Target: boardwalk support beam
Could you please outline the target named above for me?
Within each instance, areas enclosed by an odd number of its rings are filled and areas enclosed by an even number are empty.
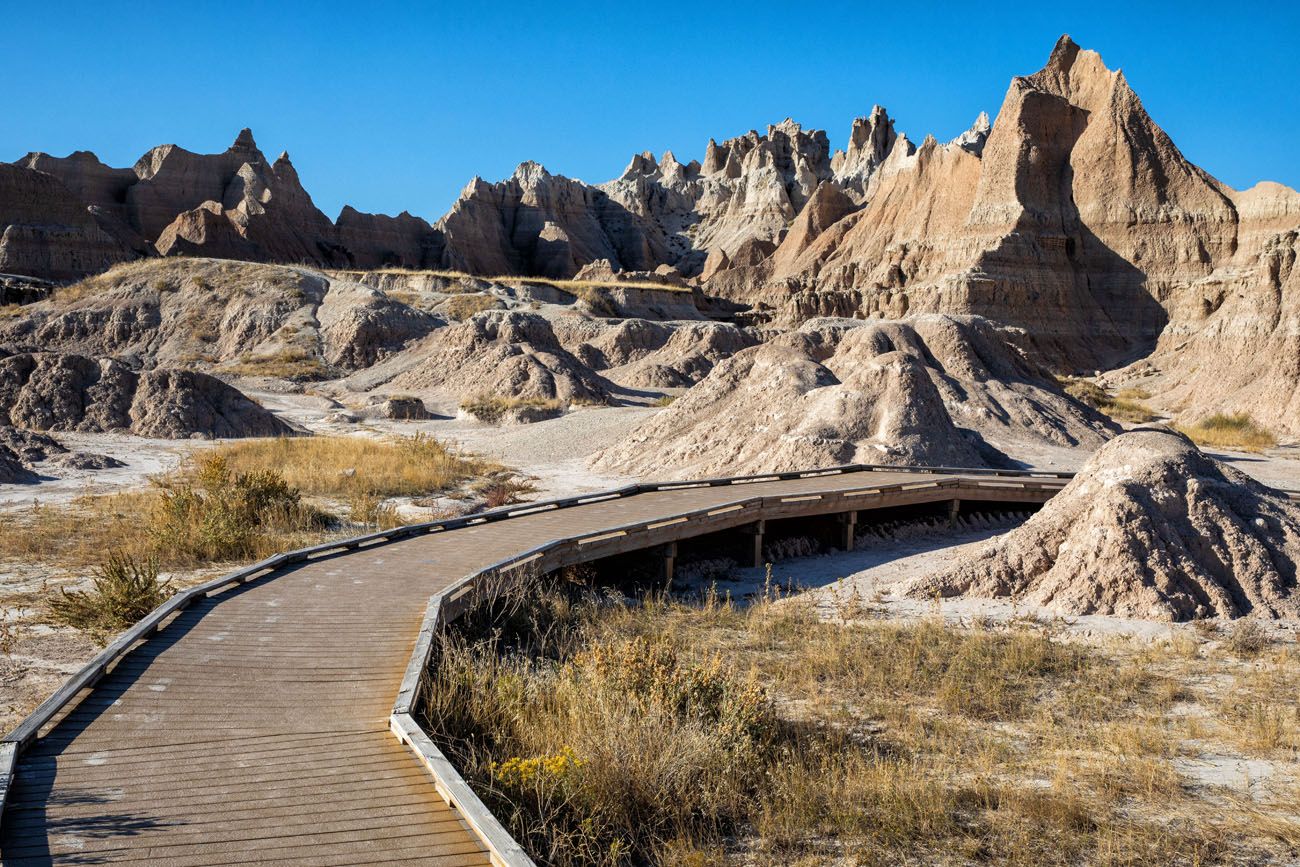
[[[846,552],[854,551],[857,521],[857,511],[838,514],[838,519],[840,526],[840,549]]]
[[[751,568],[757,568],[763,565],[763,553],[765,529],[765,520],[761,519],[741,528],[742,533],[750,537],[750,541],[746,551],[747,557],[747,566]]]

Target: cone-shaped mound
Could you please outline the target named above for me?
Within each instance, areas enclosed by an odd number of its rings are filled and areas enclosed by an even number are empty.
[[[1275,617],[1300,616],[1300,595],[1295,591],[1300,560],[1300,506],[1201,452],[1189,439],[1168,429],[1153,427],[1126,432],[1097,451],[1069,485],[1023,526],[990,543],[972,561],[909,587],[909,595],[920,597],[944,596],[1007,597],[1074,615],[1101,614],[1174,621],[1213,616],[1239,617],[1250,612]]]

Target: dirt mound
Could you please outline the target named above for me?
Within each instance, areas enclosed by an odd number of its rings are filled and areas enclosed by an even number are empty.
[[[701,477],[774,471],[853,463],[917,464],[983,466],[976,444],[954,426],[924,365],[911,355],[844,342],[836,353],[824,335],[795,332],[743,351],[717,365],[710,375],[620,444],[597,455],[593,467],[636,475]]]
[[[292,428],[221,380],[194,370],[159,369],[137,373],[116,360],[57,353],[18,354],[0,360],[0,420],[31,430],[126,431],[143,436],[165,438],[208,437],[221,438],[290,435]]]
[[[395,388],[405,390],[442,389],[463,397],[483,394],[502,397],[557,399],[589,403],[607,403],[610,399],[610,383],[592,372],[560,344],[549,321],[538,314],[495,310],[477,314],[464,322],[440,329],[412,350],[421,360],[417,365],[399,374],[390,383]]]
[[[1300,595],[1296,591],[1300,546],[1300,506],[1200,452],[1185,436],[1163,428],[1145,428],[1121,435],[1094,454],[1074,480],[1023,526],[990,543],[974,560],[909,588],[909,595],[922,598],[938,596],[1006,597],[1052,608],[1068,615],[1103,614],[1174,621],[1213,616],[1238,617],[1252,612],[1272,616],[1300,616]]]
[[[69,450],[52,437],[43,433],[5,425],[0,427],[0,446],[4,446],[23,463],[28,465],[48,459],[52,456],[66,454]]]
[[[1062,392],[1048,374],[1029,362],[1000,329],[981,318],[932,315],[896,323],[824,318],[719,363],[706,379],[633,434],[632,439],[599,455],[596,467],[642,475],[683,474],[701,476],[797,469],[841,463],[869,463],[977,466],[1001,462],[1000,446],[1025,439],[1062,445],[1100,446],[1117,428],[1107,419]]]
[[[688,387],[702,380],[713,368],[716,363],[757,342],[755,336],[733,325],[713,322],[655,322],[635,317],[614,322],[591,320],[560,320],[555,325],[558,336],[580,361],[618,383],[631,387],[660,388]]]
[[[37,476],[27,468],[13,450],[4,445],[0,445],[0,484],[30,484],[38,481]]]

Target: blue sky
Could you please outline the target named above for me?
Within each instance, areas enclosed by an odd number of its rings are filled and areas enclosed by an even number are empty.
[[[318,206],[333,218],[345,202],[369,211],[440,217],[470,177],[503,178],[523,159],[536,159],[552,171],[598,183],[618,174],[633,152],[673,150],[682,161],[702,157],[705,144],[792,116],[806,126],[827,129],[834,147],[843,147],[852,118],[881,103],[916,142],[929,132],[944,140],[963,131],[981,109],[995,116],[1011,76],[1037,71],[1063,31],[1124,71],[1154,117],[1193,161],[1236,188],[1269,178],[1300,188],[1300,3],[989,3],[692,3],[688,4],[400,3],[25,3],[3,0],[6,88],[0,120],[0,160],[38,149],[60,155],[87,148],[112,165],[129,165],[151,145],[170,142],[203,152],[223,150],[246,125],[269,156],[287,149]]]

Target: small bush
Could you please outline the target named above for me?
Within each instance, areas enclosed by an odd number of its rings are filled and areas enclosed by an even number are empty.
[[[254,377],[270,377],[296,381],[317,381],[331,378],[336,373],[325,362],[313,353],[301,348],[287,348],[274,353],[258,355],[245,354],[236,361],[221,368],[222,372],[233,376]]]
[[[1271,644],[1271,640],[1266,629],[1256,620],[1244,619],[1236,622],[1228,633],[1224,643],[1231,652],[1243,657],[1254,657],[1266,650]]]
[[[484,499],[485,508],[492,509],[523,502],[526,495],[533,493],[537,489],[525,479],[508,474],[498,473],[478,485],[476,490]]]
[[[149,526],[156,550],[167,551],[171,558],[195,562],[243,559],[261,553],[267,536],[273,532],[319,530],[328,525],[328,516],[302,503],[299,491],[288,484],[278,471],[269,469],[237,474],[232,471],[225,457],[219,454],[206,456],[199,462],[194,477],[164,489],[152,512]]]
[[[170,582],[159,580],[156,559],[141,560],[115,551],[94,573],[92,590],[88,591],[63,590],[48,602],[50,618],[53,622],[87,632],[102,643],[106,638],[133,625],[168,598],[173,590]]]
[[[663,395],[653,402],[652,406],[659,407],[666,407],[671,405],[678,397],[674,395]]]
[[[1256,423],[1247,412],[1233,414],[1214,414],[1190,426],[1179,425],[1178,429],[1200,445],[1206,446],[1237,449],[1255,452],[1277,445],[1276,436]]]

